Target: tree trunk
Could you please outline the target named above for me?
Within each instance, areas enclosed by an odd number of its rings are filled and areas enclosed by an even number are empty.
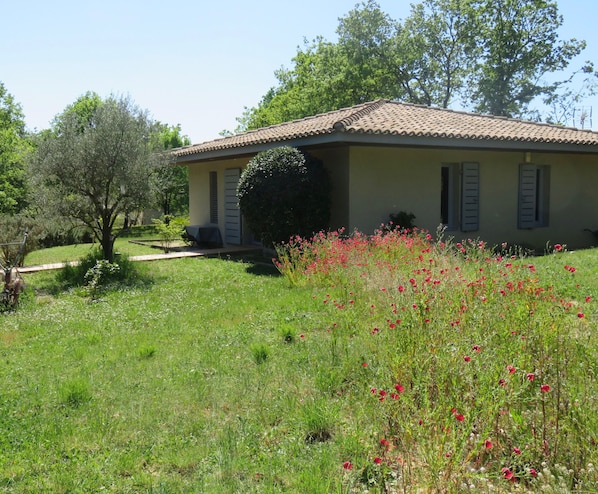
[[[110,229],[103,228],[102,235],[101,243],[103,255],[104,259],[111,263],[115,262],[114,261],[114,243],[115,239],[112,237]]]

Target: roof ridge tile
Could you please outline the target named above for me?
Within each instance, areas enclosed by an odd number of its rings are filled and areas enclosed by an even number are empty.
[[[369,103],[366,103],[364,107],[361,108],[345,118],[338,121],[333,124],[334,130],[341,131],[345,131],[347,127],[358,121],[363,117],[367,115],[376,110],[385,104],[390,101],[385,99],[380,99]]]

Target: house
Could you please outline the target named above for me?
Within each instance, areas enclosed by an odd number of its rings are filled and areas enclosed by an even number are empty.
[[[256,153],[275,146],[288,145],[301,148],[320,158],[329,172],[333,184],[331,226],[371,233],[389,218],[389,214],[402,211],[415,213],[417,227],[434,232],[439,224],[446,225],[447,234],[457,239],[478,238],[494,245],[504,242],[542,249],[548,244],[564,243],[570,248],[589,247],[597,240],[592,230],[598,230],[598,132],[384,100],[359,105],[174,150],[177,164],[189,166],[191,224],[218,225],[227,244],[245,244],[253,240],[244,225],[237,205],[236,188],[241,171]]]

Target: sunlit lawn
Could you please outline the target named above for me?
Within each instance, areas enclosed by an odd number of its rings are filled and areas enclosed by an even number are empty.
[[[254,493],[397,492],[496,492],[505,491],[592,492],[598,485],[593,465],[597,462],[598,401],[596,337],[598,251],[562,252],[540,258],[497,260],[481,251],[467,261],[424,244],[382,244],[372,251],[358,242],[346,244],[324,241],[310,268],[295,274],[296,287],[270,267],[216,259],[182,259],[139,265],[153,277],[153,283],[105,293],[95,303],[76,291],[53,296],[44,288],[54,283],[52,272],[25,276],[30,287],[18,312],[2,314],[0,334],[0,492],[159,492]],[[65,250],[56,257],[66,261]]]
[[[85,243],[83,244],[71,245],[37,250],[30,253],[26,256],[24,266],[33,266],[43,264],[51,264],[80,259],[99,247],[99,243]],[[127,237],[118,237],[115,243],[115,251],[123,254],[129,256],[152,254],[160,254],[162,251],[148,245],[141,245],[130,241],[133,240],[140,240],[157,239],[155,234],[150,233],[145,235],[139,235]]]

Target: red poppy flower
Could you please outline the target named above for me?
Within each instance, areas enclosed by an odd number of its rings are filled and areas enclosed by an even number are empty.
[[[397,383],[394,387],[399,393],[403,393],[404,391],[404,387],[401,385]]]
[[[529,472],[532,477],[537,477],[537,471],[533,468],[529,468]]]
[[[513,453],[517,455],[520,455],[521,453],[521,451],[518,447],[514,447],[513,449]]]
[[[580,312],[578,312],[577,317],[581,319],[585,317],[584,313]]]
[[[506,468],[502,468],[501,473],[503,474],[504,478],[508,480],[512,479],[514,475],[512,471],[508,468],[504,467]]]
[[[375,464],[380,464],[382,463],[382,459],[379,457],[375,457],[374,460],[373,460]]]
[[[463,357],[463,358],[465,362],[469,362],[471,361],[471,357],[467,355]]]
[[[527,372],[526,377],[529,381],[534,381],[535,377],[535,374],[533,373],[528,373]]]
[[[464,420],[464,416],[462,414],[456,413],[455,416],[456,420],[460,422],[463,422]]]
[[[545,384],[541,386],[541,392],[546,393],[550,391],[551,389],[549,385]]]
[[[514,374],[516,372],[516,368],[514,366],[510,365],[509,365],[508,364],[507,369],[509,373],[510,374]]]
[[[343,468],[346,470],[351,470],[353,468],[353,464],[349,461],[345,461],[343,464]]]
[[[485,445],[485,449],[490,450],[488,449],[492,449],[493,445],[493,444],[490,440],[486,440],[484,444]]]

